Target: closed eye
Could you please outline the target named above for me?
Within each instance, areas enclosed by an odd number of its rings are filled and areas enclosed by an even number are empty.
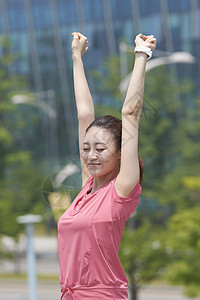
[[[101,152],[105,150],[106,149],[102,148],[100,149],[96,149],[96,151]]]
[[[83,151],[89,151],[89,148],[82,148]]]

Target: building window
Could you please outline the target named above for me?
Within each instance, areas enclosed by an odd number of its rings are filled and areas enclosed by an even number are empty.
[[[4,33],[3,32],[2,19],[1,17],[0,19],[0,34]],[[0,15],[2,16],[2,11],[0,11]]]
[[[113,19],[123,18],[132,17],[132,12],[130,0],[111,0],[111,7]]]
[[[25,15],[24,2],[23,0],[19,1],[8,0],[7,3],[7,7],[9,22],[11,31],[15,31],[22,30],[26,29],[26,20]]]
[[[18,33],[12,33],[11,38],[13,46],[13,50],[17,53],[17,57],[15,60],[15,64],[17,73],[22,74],[27,74],[29,71],[29,63],[28,59],[29,55],[29,51],[28,42],[27,43],[28,38],[27,33],[23,33],[22,32]]]
[[[85,16],[85,20],[88,21],[92,20],[93,21],[98,21],[103,19],[103,4],[102,0],[83,0],[84,12]]]
[[[39,55],[40,60],[40,64],[42,71],[46,71],[55,70],[56,68],[56,59],[54,39],[53,36],[52,31],[48,30],[43,31],[41,30],[36,32],[38,33],[36,34],[37,38],[37,44]]]
[[[197,36],[200,37],[200,9],[198,12],[198,24],[197,28],[198,28]]]
[[[139,2],[138,0],[141,15],[153,14],[156,13],[160,12],[160,0],[154,0],[148,1],[144,0],[140,0]]]
[[[60,23],[63,24],[72,24],[77,22],[76,1],[75,3],[75,0],[60,0],[58,1],[57,1]]]
[[[152,14],[154,15],[147,16],[142,18],[141,21],[142,29],[141,27],[141,32],[147,35],[153,34],[157,39],[161,39],[160,38],[162,34],[161,18],[160,14]]]
[[[173,12],[177,11],[178,12],[188,10],[190,9],[190,1],[188,0],[168,0],[168,2],[169,12]]]
[[[42,28],[46,27],[46,28],[50,26],[51,24],[51,14],[48,0],[43,0],[37,1],[35,0],[33,4],[33,11],[35,27],[38,28]]]

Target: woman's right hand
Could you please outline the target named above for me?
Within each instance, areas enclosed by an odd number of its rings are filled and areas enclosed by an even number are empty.
[[[88,43],[87,37],[86,37],[80,33],[78,32],[73,32],[72,34],[73,38],[72,43],[72,55],[78,55],[82,56],[88,49],[87,45]]]

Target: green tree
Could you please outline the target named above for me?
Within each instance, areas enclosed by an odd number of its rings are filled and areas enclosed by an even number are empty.
[[[159,278],[162,276],[166,262],[168,261],[168,256],[167,252],[168,250],[165,246],[164,241],[163,228],[159,227],[155,227],[153,224],[146,220],[142,225],[133,230],[126,226],[123,234],[119,254],[121,261],[128,278],[132,295],[133,300],[138,300],[138,292],[141,287],[144,283],[150,282],[154,279]]]
[[[189,104],[185,109],[185,116],[180,120],[176,129],[172,134],[171,138],[173,141],[174,147],[174,151],[176,159],[175,164],[173,170],[165,173],[163,178],[157,180],[156,185],[158,195],[158,199],[162,204],[166,205],[170,205],[172,213],[177,211],[181,209],[188,208],[199,205],[199,190],[196,188],[190,188],[191,184],[193,186],[197,185],[200,174],[200,160],[198,159],[200,151],[200,144],[199,140],[200,132],[200,99],[196,98],[193,106],[189,108]],[[188,182],[188,178],[191,178]]]
[[[10,47],[10,43],[8,38],[4,38],[0,41],[1,43],[1,50],[2,54],[0,57],[0,83],[1,81],[0,88],[0,157],[1,155],[0,163],[0,178],[2,178],[4,174],[5,168],[5,158],[8,152],[9,152],[14,141],[14,137],[10,131],[10,123],[7,118],[9,113],[12,113],[14,110],[14,106],[11,104],[10,99],[12,92],[18,90],[24,86],[24,82],[21,76],[10,75],[10,67],[12,64],[14,57],[9,51]]]
[[[172,216],[169,222],[168,229],[168,236],[165,242],[167,246],[171,248],[171,257],[168,263],[166,268],[165,277],[171,284],[184,286],[184,292],[186,296],[191,297],[196,297],[200,295],[200,289],[199,285],[200,279],[200,220],[200,207],[194,207],[186,210],[181,211]]]
[[[24,114],[21,113],[16,106],[12,104],[11,99],[12,95],[27,90],[27,86],[23,77],[14,74],[12,70],[14,66],[16,55],[11,54],[10,47],[11,46],[8,38],[3,38],[1,42],[0,73],[0,158],[0,234],[16,236],[21,227],[17,225],[16,218],[18,215],[32,212],[36,212],[38,213],[44,211],[45,205],[42,200],[41,191],[42,171],[40,167],[36,168],[36,164],[33,160],[31,153],[27,148],[24,131],[28,121],[29,123],[32,117],[24,118]]]
[[[21,231],[22,227],[16,223],[16,217],[20,215],[29,214],[27,213],[40,214],[45,215],[45,213],[49,207],[45,203],[42,197],[41,192],[41,185],[43,178],[43,173],[39,164],[35,165],[31,162],[29,158],[24,157],[21,163],[14,161],[12,167],[7,165],[7,171],[10,175],[1,180],[0,199],[0,234],[12,236],[17,238],[17,234]]]

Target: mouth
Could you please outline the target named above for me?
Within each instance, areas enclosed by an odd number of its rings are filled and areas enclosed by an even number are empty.
[[[94,168],[99,166],[100,165],[102,164],[98,163],[88,163],[88,167],[90,168]]]

